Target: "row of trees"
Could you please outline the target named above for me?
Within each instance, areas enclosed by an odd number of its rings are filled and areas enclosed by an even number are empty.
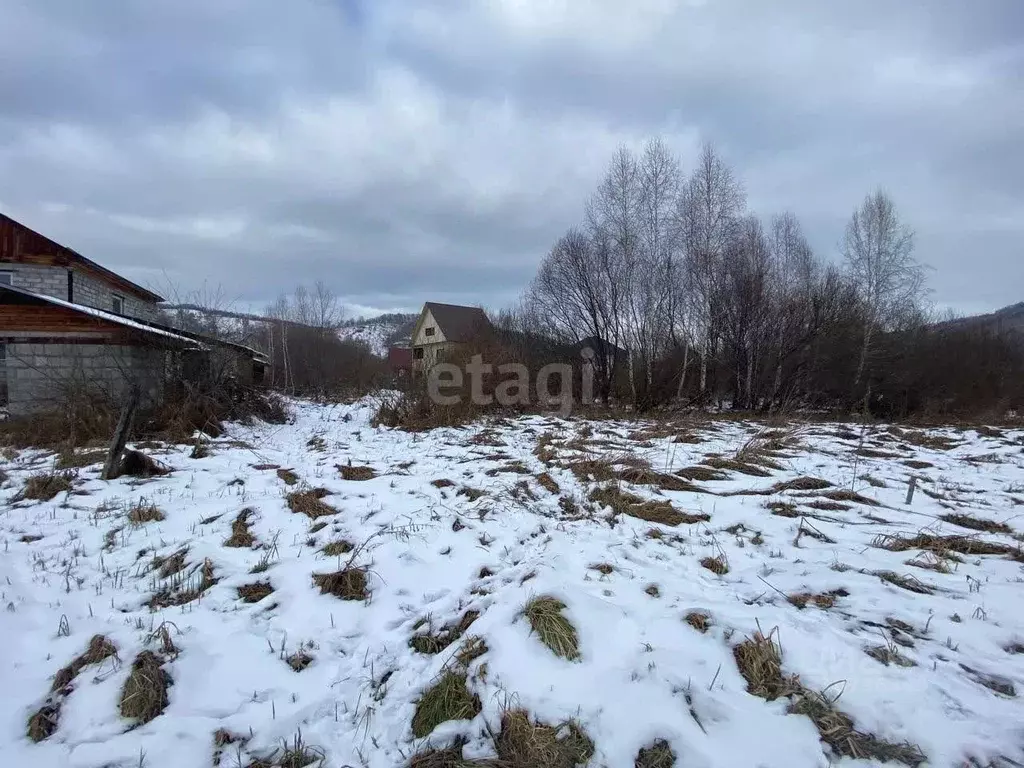
[[[747,210],[743,185],[711,145],[705,146],[689,176],[662,142],[654,139],[638,154],[624,148],[617,151],[601,183],[586,204],[584,220],[559,238],[543,261],[518,310],[505,318],[505,323],[572,343],[596,337],[598,390],[605,398],[613,394],[620,364],[628,367],[628,395],[639,409],[679,400],[701,403],[730,401],[737,408],[777,408],[792,404],[854,404],[939,399],[949,403],[959,397],[935,379],[931,394],[918,391],[925,372],[914,350],[981,346],[990,353],[983,363],[1005,377],[1016,354],[1011,347],[967,338],[978,329],[936,330],[925,315],[925,269],[914,257],[914,236],[884,190],[869,194],[851,217],[841,238],[842,264],[831,263],[813,252],[794,213],[785,212],[764,220]],[[627,363],[609,350],[628,349]],[[995,388],[1005,400],[1008,387]],[[913,358],[919,368],[906,369]]]

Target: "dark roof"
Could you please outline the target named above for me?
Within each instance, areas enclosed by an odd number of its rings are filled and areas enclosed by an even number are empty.
[[[5,215],[0,212],[0,262],[17,262],[22,255],[54,257],[59,260],[76,263],[85,268],[98,274],[110,282],[146,300],[158,303],[164,301],[163,297],[135,283],[89,259],[75,251],[52,240],[21,223]]]
[[[470,340],[476,335],[491,328],[489,319],[481,308],[437,303],[433,302],[426,302],[424,308],[430,311],[447,341],[462,342]]]

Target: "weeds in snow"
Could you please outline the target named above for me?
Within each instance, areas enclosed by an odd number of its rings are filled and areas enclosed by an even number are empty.
[[[562,601],[550,596],[532,598],[525,607],[523,612],[537,636],[556,656],[574,662],[580,658],[578,635],[574,626],[561,612],[567,607]]]

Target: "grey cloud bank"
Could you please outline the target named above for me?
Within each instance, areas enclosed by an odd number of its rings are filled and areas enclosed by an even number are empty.
[[[575,221],[615,147],[660,134],[688,165],[702,140],[714,141],[745,182],[751,209],[766,216],[789,208],[800,217],[820,253],[835,254],[845,219],[867,191],[885,185],[918,235],[918,257],[931,265],[934,302],[970,313],[1024,300],[1024,97],[1024,6],[1015,0],[834,4],[797,0],[785,2],[515,2],[499,3],[228,0],[83,3],[70,0],[0,0],[5,30],[0,70],[0,209],[145,285],[217,285],[250,307],[320,277],[350,302],[367,307],[416,308],[424,299],[499,306],[514,299],[555,237]]]

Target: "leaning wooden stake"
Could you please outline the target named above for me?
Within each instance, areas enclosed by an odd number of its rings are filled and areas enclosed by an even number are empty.
[[[908,488],[905,504],[910,505],[913,499],[916,487],[917,480],[917,476],[912,476],[909,483]]]
[[[137,391],[133,389],[123,407],[108,452],[101,477],[105,480],[115,479],[119,473],[122,455],[130,432],[134,415],[138,402],[139,396]]]

